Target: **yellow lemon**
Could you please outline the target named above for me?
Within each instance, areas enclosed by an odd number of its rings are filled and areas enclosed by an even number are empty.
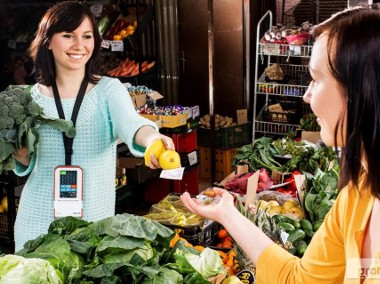
[[[176,151],[172,150],[166,150],[160,155],[159,159],[159,163],[162,169],[166,170],[171,169],[173,169],[181,167],[181,163],[180,156]]]
[[[158,160],[162,153],[166,150],[163,142],[161,139],[157,139],[147,147],[147,148],[144,155],[145,165],[148,166],[149,166],[151,159],[151,154],[154,154],[155,158]]]

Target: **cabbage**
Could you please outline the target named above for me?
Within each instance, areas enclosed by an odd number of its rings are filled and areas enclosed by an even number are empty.
[[[207,247],[198,255],[189,253],[184,253],[187,260],[193,267],[197,271],[205,278],[219,274],[224,273],[224,266],[220,256],[218,252]]]
[[[48,261],[36,258],[30,258],[30,259],[15,255],[8,254],[0,258],[0,284],[12,283],[17,284],[17,283],[28,284],[45,284],[43,283],[60,284],[64,282],[58,277],[57,272],[53,268]]]

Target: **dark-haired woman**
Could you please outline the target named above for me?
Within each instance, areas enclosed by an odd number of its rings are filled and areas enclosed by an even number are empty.
[[[180,197],[190,210],[203,216],[220,222],[243,249],[257,267],[256,283],[380,283],[380,118],[380,11],[377,5],[353,8],[339,13],[314,28],[315,41],[310,62],[310,72],[313,79],[304,97],[318,118],[322,140],[328,145],[342,147],[340,192],[335,202],[320,228],[315,234],[302,258],[295,257],[270,240],[260,229],[238,212],[233,203],[233,197],[226,190],[214,189],[222,197],[219,204],[203,206],[186,193]]]
[[[167,149],[174,149],[173,140],[159,133],[155,124],[141,117],[136,113],[127,90],[118,79],[99,76],[96,69],[97,60],[99,56],[101,39],[93,16],[86,5],[73,1],[65,1],[52,6],[45,14],[39,24],[36,36],[29,49],[30,55],[34,62],[37,83],[31,89],[32,97],[44,110],[45,116],[72,119],[75,105],[79,111],[74,111],[77,115],[75,124],[76,134],[72,142],[72,147],[64,141],[63,134],[46,125],[39,128],[40,140],[36,154],[28,156],[25,149],[18,152],[16,158],[18,162],[15,172],[20,176],[30,174],[21,196],[15,227],[15,235],[16,251],[22,248],[24,243],[46,233],[49,225],[54,219],[57,207],[54,192],[54,169],[58,166],[76,165],[83,169],[83,190],[82,219],[93,221],[113,216],[115,212],[115,188],[114,183],[116,159],[116,140],[119,138],[125,142],[133,155],[142,156],[145,150],[154,140],[162,139]],[[149,167],[155,168],[159,166],[157,160],[153,158]]]

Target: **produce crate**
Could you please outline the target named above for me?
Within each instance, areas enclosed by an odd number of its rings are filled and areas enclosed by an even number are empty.
[[[174,192],[176,193],[180,193],[189,192],[190,194],[197,195],[199,192],[198,171],[197,167],[192,169],[188,171],[185,171],[182,180],[174,180]]]
[[[221,149],[226,149],[230,148],[239,147],[250,143],[250,138],[251,123],[247,121],[247,123],[219,129],[215,130],[215,140],[216,148]],[[210,147],[210,137],[211,133],[210,129],[200,128],[198,131],[198,144],[201,146]]]
[[[164,225],[172,229],[178,233],[180,237],[182,237],[186,240],[193,245],[197,245],[208,246],[212,244],[216,236],[218,231],[221,227],[219,223],[211,220],[206,220],[202,227],[198,226],[192,226],[184,227],[172,225]]]
[[[197,149],[197,134],[196,130],[191,132],[187,133],[172,134],[171,137],[175,145],[176,150],[179,152],[190,152],[196,149]]]
[[[215,164],[216,177],[215,177],[217,181],[221,181],[234,170],[232,163],[233,159],[237,152],[236,148],[232,149],[228,149],[224,150],[215,149],[215,160],[216,166]],[[211,179],[211,149],[207,147],[199,147],[200,151],[200,157],[201,161],[200,164],[200,177],[206,179]]]
[[[7,237],[9,236],[8,219],[8,215],[5,211],[4,213],[0,213],[0,236]],[[17,209],[19,204],[19,198],[17,197],[15,197],[15,201],[16,211],[17,213]],[[13,224],[12,225],[13,227]]]

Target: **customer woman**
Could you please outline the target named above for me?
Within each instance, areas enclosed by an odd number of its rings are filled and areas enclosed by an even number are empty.
[[[334,15],[329,19],[315,27],[314,32],[315,41],[310,62],[310,72],[313,80],[304,96],[305,102],[309,103],[321,128],[321,138],[327,145],[342,147],[340,191],[336,201],[319,229],[314,236],[302,258],[295,257],[274,243],[251,222],[245,218],[235,209],[232,195],[221,189],[214,189],[222,197],[219,204],[202,206],[186,193],[180,197],[191,211],[221,223],[257,267],[256,283],[364,283],[380,283],[380,114],[380,10],[376,4],[369,7],[359,7],[346,10]]]
[[[72,150],[69,142],[64,141],[62,133],[48,126],[41,126],[39,130],[40,140],[36,155],[28,156],[24,148],[16,154],[18,162],[15,172],[21,176],[30,174],[21,196],[15,227],[15,235],[16,251],[22,248],[25,242],[47,232],[49,224],[54,220],[54,170],[57,166],[74,165],[83,168],[83,220],[94,221],[115,215],[115,197],[116,140],[120,137],[127,145],[133,155],[142,156],[145,150],[154,140],[162,139],[167,149],[174,149],[173,141],[169,137],[159,134],[154,123],[141,117],[136,113],[127,90],[118,79],[101,76],[97,73],[96,66],[99,55],[101,40],[94,17],[86,6],[75,1],[63,1],[49,8],[39,24],[36,36],[29,49],[35,68],[37,82],[31,89],[32,97],[44,110],[45,115],[51,117],[62,117],[75,120],[72,114],[77,113],[76,126],[76,135],[72,141]],[[157,168],[158,164],[156,159],[152,158],[150,168]],[[75,104],[77,109],[73,111]]]

